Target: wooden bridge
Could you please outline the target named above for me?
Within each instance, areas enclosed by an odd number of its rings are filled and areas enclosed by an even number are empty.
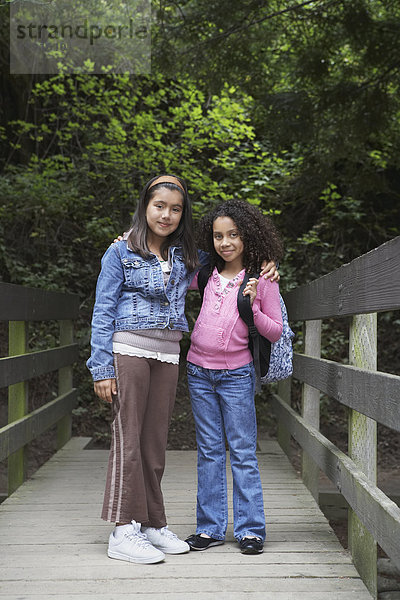
[[[9,423],[0,429],[0,461],[8,460],[9,496],[0,506],[0,598],[80,600],[96,597],[109,600],[123,597],[178,598],[222,598],[336,600],[377,598],[376,555],[377,541],[396,566],[400,568],[400,509],[376,485],[376,422],[400,431],[400,376],[376,372],[376,312],[400,309],[400,237],[327,275],[288,294],[286,299],[291,321],[305,322],[305,353],[295,355],[294,377],[303,383],[302,415],[290,406],[290,381],[281,382],[272,402],[279,420],[279,441],[259,440],[259,458],[267,517],[267,539],[262,556],[241,556],[230,525],[226,544],[206,552],[166,557],[166,561],[157,565],[139,565],[110,560],[106,555],[107,539],[112,526],[99,520],[108,451],[87,449],[88,438],[70,438],[71,414],[78,393],[72,388],[72,364],[77,358],[77,348],[72,339],[73,321],[78,315],[78,298],[0,283],[0,320],[9,321],[9,356],[0,360],[0,387],[9,387]],[[167,467],[163,486],[170,528],[183,537],[195,531],[196,457],[193,451],[172,451],[167,453]],[[349,503],[349,542],[351,553],[342,548],[319,507],[318,470],[322,469]],[[349,408],[349,455],[344,454],[318,431],[320,391]],[[320,358],[321,320],[336,316],[351,316],[349,366]],[[24,484],[24,448],[27,443],[57,422],[59,451]],[[26,354],[26,324],[29,320],[60,320],[60,347]],[[26,380],[57,369],[59,373],[59,396],[28,415]],[[291,435],[303,448],[303,481],[297,477],[283,450],[289,452]]]

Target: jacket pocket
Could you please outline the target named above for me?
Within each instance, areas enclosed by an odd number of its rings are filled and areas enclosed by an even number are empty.
[[[143,260],[137,259],[131,259],[123,258],[122,262],[126,284],[130,287],[141,287],[149,285],[149,266],[147,262]]]

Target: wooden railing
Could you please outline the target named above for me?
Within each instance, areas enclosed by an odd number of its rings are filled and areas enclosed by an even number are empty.
[[[291,406],[291,383],[289,379],[280,383],[273,402],[279,425],[278,438],[283,449],[290,455],[290,437],[293,436],[303,449],[302,474],[304,481],[318,502],[319,468],[323,471],[336,486],[350,506],[348,532],[349,545],[355,565],[373,597],[377,598],[377,543],[400,569],[400,508],[377,487],[377,422],[400,432],[400,376],[377,371],[377,312],[400,309],[400,236],[387,243],[329,274],[290,292],[285,297],[290,321],[305,321],[304,354],[295,354],[293,377],[302,382],[302,415],[298,414]],[[349,408],[348,455],[341,451],[319,432],[320,391]],[[349,364],[345,365],[320,358],[321,348],[321,320],[330,317],[351,317],[349,344]]]
[[[73,342],[73,320],[78,317],[79,307],[79,296],[23,287],[11,284],[0,283],[0,320],[8,322],[9,338],[9,356],[0,359],[0,388],[8,387],[8,424],[0,429],[0,461],[8,460],[8,494],[12,494],[25,479],[26,445],[45,431],[57,423],[57,448],[61,447],[71,436],[71,415],[77,400],[77,390],[73,388],[72,371],[72,363],[76,361],[78,356],[78,347]],[[59,347],[27,353],[28,321],[52,321],[59,321]],[[58,396],[32,412],[28,414],[28,380],[58,370]]]

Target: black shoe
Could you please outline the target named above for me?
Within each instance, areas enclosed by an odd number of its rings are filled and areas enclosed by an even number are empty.
[[[207,538],[199,535],[193,534],[184,541],[189,545],[191,550],[195,550],[200,551],[208,549],[209,547],[216,546],[224,544],[224,540],[219,540],[212,538]]]
[[[258,554],[263,552],[263,542],[258,538],[250,538],[244,537],[246,538],[242,538],[239,544],[240,546],[241,553],[246,554]]]

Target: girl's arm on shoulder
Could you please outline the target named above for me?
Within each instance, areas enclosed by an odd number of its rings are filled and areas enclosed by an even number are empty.
[[[271,281],[274,281],[279,282],[280,278],[280,275],[278,269],[278,265],[273,261],[268,261],[270,262],[263,261],[262,265],[261,266],[262,268],[260,272],[260,277],[264,277],[266,279],[271,279]]]
[[[257,295],[252,307],[253,311],[255,325],[260,333],[272,343],[277,341],[280,337],[282,333],[282,329],[283,325],[279,294],[279,286],[277,282],[260,278],[257,288]]]

